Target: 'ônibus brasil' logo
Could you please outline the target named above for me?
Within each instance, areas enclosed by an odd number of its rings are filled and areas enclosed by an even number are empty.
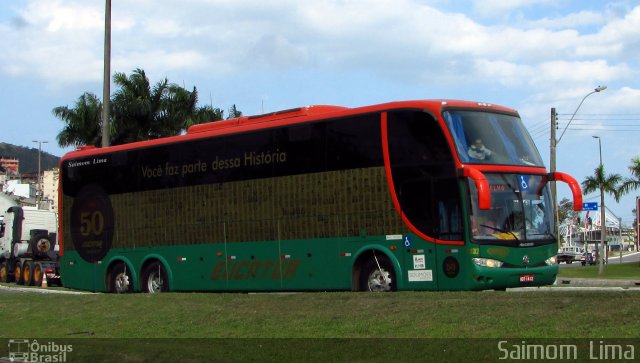
[[[82,258],[89,262],[96,262],[101,260],[108,252],[111,247],[113,236],[114,219],[112,206],[109,197],[102,188],[95,186],[87,186],[81,190],[74,200],[71,212],[71,233],[74,247]]]

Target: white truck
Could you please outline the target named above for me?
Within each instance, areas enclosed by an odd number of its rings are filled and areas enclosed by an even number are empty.
[[[0,224],[0,282],[15,282],[15,284],[40,286],[45,275],[48,283],[61,284],[58,264],[59,256],[57,242],[57,216],[55,212],[29,207],[12,206],[5,211],[3,220]]]

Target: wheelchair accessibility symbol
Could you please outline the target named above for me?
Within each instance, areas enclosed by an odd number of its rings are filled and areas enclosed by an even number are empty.
[[[527,190],[529,186],[529,176],[522,176],[522,175],[518,177],[519,179],[520,189],[523,191]]]
[[[411,247],[411,241],[410,236],[405,236],[404,239],[404,244],[406,248]]]

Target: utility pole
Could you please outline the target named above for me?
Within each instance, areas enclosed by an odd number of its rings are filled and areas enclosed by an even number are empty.
[[[102,147],[106,147],[109,146],[109,132],[110,128],[109,124],[110,116],[110,68],[111,46],[111,0],[106,0],[105,9],[105,26],[104,49],[104,61],[103,96],[102,128]]]
[[[34,143],[38,143],[39,146],[38,151],[38,167],[37,182],[36,203],[36,208],[40,209],[40,204],[42,192],[41,166],[41,147],[43,143],[48,143],[48,141],[33,140]]]
[[[606,233],[607,235],[606,224],[606,209],[604,195],[604,190],[602,185],[600,185],[600,205],[601,231],[600,235],[601,239],[600,244],[600,248],[597,250],[596,257],[598,259],[599,265],[598,274],[601,275],[604,273],[604,263],[608,262],[608,254],[605,250],[605,243],[607,240]],[[600,159],[599,169],[601,169],[603,178],[605,176],[602,159],[602,155],[601,138],[598,136],[592,136],[593,138],[598,139],[599,149],[599,161]]]
[[[551,108],[550,146],[550,172],[555,174],[556,170],[556,134],[557,122],[556,118],[557,116],[555,108]],[[551,181],[552,203],[555,209],[555,230],[558,231],[559,221],[559,215],[557,201],[557,195],[556,184],[555,180]]]

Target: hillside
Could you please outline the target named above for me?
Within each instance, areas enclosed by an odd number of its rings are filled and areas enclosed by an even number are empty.
[[[38,169],[38,149],[19,146],[0,142],[0,156],[7,158],[17,158],[20,162],[20,168],[19,172],[22,174],[29,173],[37,173]],[[41,154],[41,170],[48,170],[57,167],[60,157],[52,155],[43,151]]]

